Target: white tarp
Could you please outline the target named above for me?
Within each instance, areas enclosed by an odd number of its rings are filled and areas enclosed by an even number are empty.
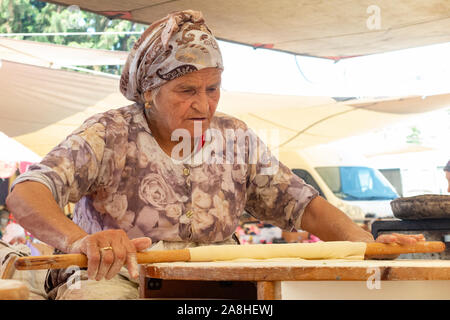
[[[218,110],[235,116],[245,121],[271,147],[300,148],[326,143],[386,126],[421,112],[436,110],[450,105],[450,93],[424,97],[417,96],[376,99],[338,101],[329,97],[292,96],[230,92],[222,90]],[[3,60],[0,69],[0,130],[32,150],[40,156],[44,155],[91,115],[130,104],[119,91],[119,77],[95,75],[14,62]],[[26,41],[27,49],[21,45],[25,54],[41,55],[50,51],[53,45]],[[68,63],[79,60],[78,52],[69,47],[59,46],[58,50]],[[103,50],[83,49],[83,59],[94,61],[103,54]],[[121,59],[123,52],[108,52],[112,59]]]
[[[0,132],[0,161],[7,162],[20,162],[24,161],[29,162],[39,162],[41,159],[41,157],[31,150],[20,143],[9,137],[2,132]]]
[[[123,65],[127,58],[129,52],[119,51],[95,50],[96,54],[92,55],[92,49],[71,47],[47,43],[42,43],[34,41],[18,40],[0,37],[0,59],[16,62],[41,66],[57,68],[63,66],[81,66],[104,65]]]
[[[118,79],[53,69],[4,61],[0,70],[0,130],[43,157],[53,147],[91,115],[111,109],[130,104],[119,92]],[[339,102],[327,97],[282,96],[262,94],[240,93],[223,91],[218,110],[235,116],[243,120],[258,133],[271,135],[266,142],[273,147],[281,145],[291,148],[299,148],[333,141],[379,128],[408,117],[417,112],[431,111],[450,105],[450,94],[425,97],[404,97],[366,101],[356,101]]]
[[[39,162],[41,159],[41,157],[20,143],[9,137],[2,132],[0,132],[0,179],[8,178],[15,174],[19,164],[19,168],[21,169],[32,163]]]
[[[370,54],[448,42],[450,41],[450,0],[355,0],[349,1],[285,0],[229,0],[223,1],[201,0],[187,0],[167,1],[143,0],[50,0],[50,2],[84,9],[113,18],[119,18],[149,24],[165,16],[170,12],[189,9],[202,11],[210,28],[219,39],[302,54],[337,59],[344,57]]]

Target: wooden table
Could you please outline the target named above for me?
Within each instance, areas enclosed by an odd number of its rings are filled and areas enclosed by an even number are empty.
[[[289,260],[265,261],[189,262],[161,263],[142,265],[140,276],[140,298],[216,298],[269,300],[274,299],[419,299],[450,299],[450,260],[366,260],[362,261],[348,260]]]

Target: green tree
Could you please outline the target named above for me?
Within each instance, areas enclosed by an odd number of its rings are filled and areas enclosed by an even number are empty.
[[[129,21],[117,19],[110,19],[104,16],[89,12],[83,11],[74,5],[69,7],[33,0],[0,0],[0,33],[45,33],[68,32],[102,32],[135,31],[140,32],[144,31],[147,26],[142,24],[134,23]],[[77,47],[100,49],[129,51],[134,42],[138,39],[139,34],[113,35],[97,35],[87,34],[85,35],[51,36],[18,36],[17,39],[38,41]],[[94,70],[116,74],[120,74],[121,70],[121,66],[99,66],[97,67],[87,67]]]

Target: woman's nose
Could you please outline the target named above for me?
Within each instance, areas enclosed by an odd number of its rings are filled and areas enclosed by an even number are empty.
[[[205,91],[200,91],[202,92],[198,92],[192,104],[192,107],[201,112],[206,114],[208,112],[209,108],[209,104],[208,97]]]

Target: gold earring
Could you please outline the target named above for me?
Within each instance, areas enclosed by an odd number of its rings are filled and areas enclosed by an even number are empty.
[[[151,107],[151,106],[150,102],[146,101],[145,104],[145,109],[150,109]]]

